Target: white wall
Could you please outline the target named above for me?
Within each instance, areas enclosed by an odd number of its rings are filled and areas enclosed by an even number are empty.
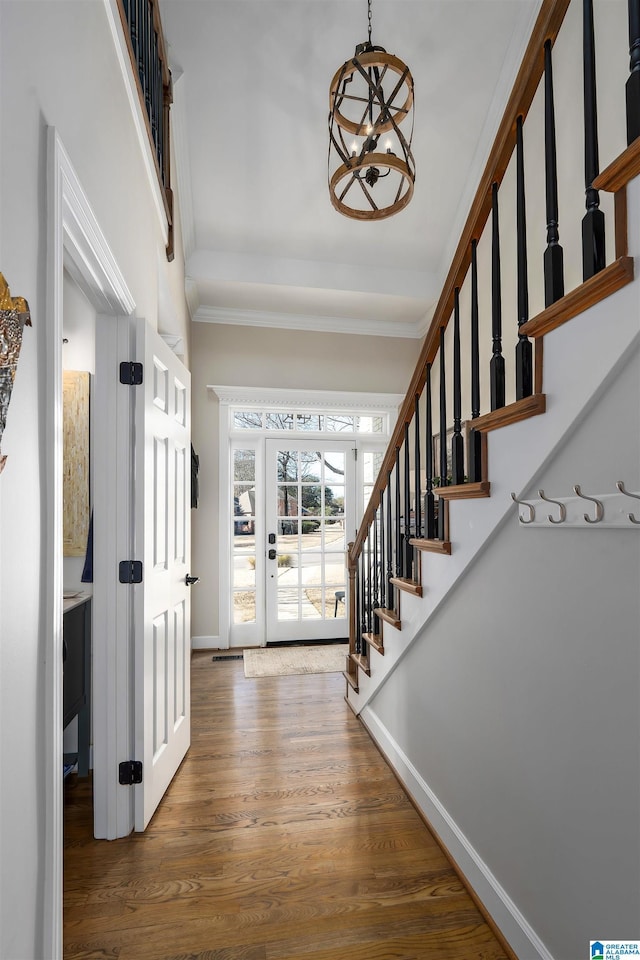
[[[218,401],[206,388],[208,384],[390,393],[404,393],[415,364],[420,347],[418,341],[351,335],[320,334],[315,332],[276,330],[241,326],[195,323],[192,335],[192,380],[193,442],[200,459],[200,501],[198,509],[192,512],[192,569],[202,580],[192,593],[192,635],[199,637],[219,637],[218,619]]]
[[[369,718],[388,733],[556,960],[573,960],[586,954],[589,938],[636,939],[640,885],[640,758],[638,754],[640,637],[640,539],[636,530],[524,530],[512,514],[372,701]],[[588,493],[615,492],[615,480],[624,479],[628,489],[640,490],[640,359],[636,351],[611,379],[608,390],[567,441],[565,447],[531,484],[531,497],[540,486],[550,495],[569,495],[576,482]]]
[[[9,459],[0,480],[0,728],[2,732],[0,766],[0,957],[15,960],[43,959],[44,864],[47,839],[44,835],[44,743],[45,661],[49,651],[50,627],[44,620],[44,571],[49,562],[44,541],[45,460],[44,411],[48,359],[45,353],[45,301],[47,238],[46,183],[46,126],[55,125],[136,303],[136,312],[157,325],[159,291],[168,289],[173,298],[173,331],[188,342],[187,313],[180,284],[181,252],[178,245],[175,265],[166,265],[159,220],[152,201],[103,2],[28,2],[1,0],[0,9],[0,265],[14,294],[28,298],[34,326],[26,331],[2,446]]]

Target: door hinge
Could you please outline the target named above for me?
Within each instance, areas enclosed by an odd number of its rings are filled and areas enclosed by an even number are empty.
[[[119,563],[119,582],[125,584],[132,584],[141,583],[143,579],[143,568],[142,561],[130,560],[124,560]]]
[[[354,458],[354,459],[357,463],[358,457],[358,448],[353,448]]]
[[[119,764],[119,783],[122,785],[132,785],[141,783],[143,778],[142,773],[143,766],[141,761],[124,761]]]
[[[124,361],[120,363],[120,383],[127,385],[139,385],[143,383],[143,364],[138,362],[130,362]]]

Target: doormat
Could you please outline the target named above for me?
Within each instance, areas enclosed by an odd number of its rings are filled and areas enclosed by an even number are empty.
[[[244,649],[244,665],[245,677],[250,678],[342,672],[345,668],[345,659],[348,652],[348,644],[333,644],[326,646],[313,646]]]

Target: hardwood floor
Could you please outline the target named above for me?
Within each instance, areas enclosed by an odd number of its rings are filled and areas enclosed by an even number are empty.
[[[90,784],[78,781],[67,784],[65,799],[65,840],[64,957],[131,960],[505,960],[506,955],[367,734],[344,701],[344,677],[336,674],[245,680],[242,661],[212,661],[210,652],[197,652],[192,660],[192,748],[146,832],[113,842],[93,841]]]

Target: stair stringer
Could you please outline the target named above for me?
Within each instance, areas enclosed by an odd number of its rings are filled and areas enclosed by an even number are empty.
[[[360,713],[397,667],[413,643],[425,632],[431,619],[460,579],[480,557],[485,548],[504,522],[515,521],[516,508],[510,497],[511,490],[518,495],[530,485],[560,448],[565,438],[598,400],[628,352],[640,343],[640,279],[636,280],[545,336],[544,390],[547,400],[547,413],[491,432],[488,438],[488,477],[491,483],[491,497],[483,500],[456,500],[449,503],[452,555],[423,554],[421,560],[422,598],[400,594],[401,631],[382,623],[385,654],[371,659],[371,675],[367,677],[360,671],[358,692],[350,688],[346,696],[356,715]],[[640,181],[639,177],[628,186],[629,224],[640,224]],[[630,237],[630,255],[640,256],[640,235]]]

